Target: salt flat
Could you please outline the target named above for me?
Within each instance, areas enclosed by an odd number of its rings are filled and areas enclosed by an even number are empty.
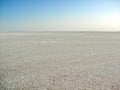
[[[20,32],[22,33],[0,33],[0,90],[120,90],[120,33],[111,33],[85,32],[32,32],[28,32],[30,33],[24,32],[25,33]]]

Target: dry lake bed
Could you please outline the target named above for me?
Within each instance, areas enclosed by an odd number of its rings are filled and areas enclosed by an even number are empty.
[[[28,32],[30,33],[25,32],[22,32],[18,33],[0,33],[0,90],[120,90],[120,32],[116,33],[90,32]]]

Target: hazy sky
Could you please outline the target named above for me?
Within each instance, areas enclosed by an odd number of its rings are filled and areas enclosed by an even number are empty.
[[[92,31],[96,30],[99,31],[110,31],[108,30],[116,31],[120,30],[120,0],[0,0],[0,31],[36,31],[53,30],[51,31],[60,30],[64,31],[62,30],[69,31],[67,30]]]

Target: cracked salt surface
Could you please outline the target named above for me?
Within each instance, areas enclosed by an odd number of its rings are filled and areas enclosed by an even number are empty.
[[[43,44],[49,43],[46,41],[41,41],[42,45]]]
[[[0,33],[0,86],[0,90],[120,90],[120,41],[120,33],[69,33],[51,33],[45,32],[43,33]]]

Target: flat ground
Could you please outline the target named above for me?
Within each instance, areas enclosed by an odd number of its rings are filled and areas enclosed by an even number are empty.
[[[68,32],[70,33],[64,32],[48,32],[34,33],[30,32],[32,33],[0,33],[0,90],[120,90],[120,33],[100,33],[92,32],[94,33],[86,32]]]

